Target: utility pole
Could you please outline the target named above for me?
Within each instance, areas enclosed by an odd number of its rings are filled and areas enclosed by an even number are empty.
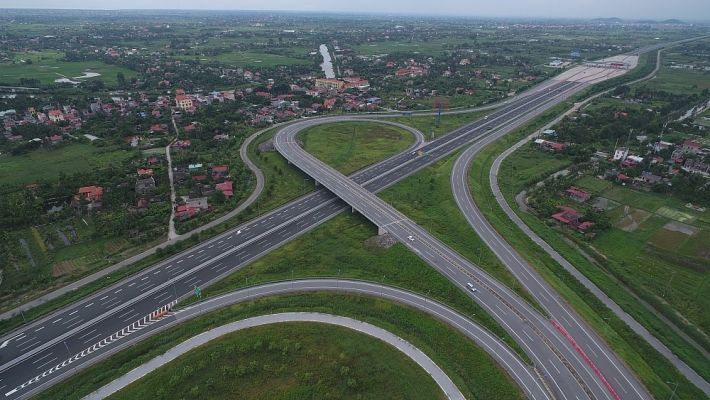
[[[676,271],[672,271],[672,273],[671,278],[670,278],[668,283],[664,290],[663,297],[665,298],[667,291],[676,273]]]

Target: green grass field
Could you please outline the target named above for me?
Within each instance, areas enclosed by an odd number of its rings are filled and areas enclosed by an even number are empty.
[[[366,398],[385,397],[389,399],[410,399],[415,398],[444,399],[445,395],[433,379],[411,359],[386,343],[365,334],[339,326],[304,322],[300,323],[286,323],[250,328],[223,336],[193,350],[108,397],[112,400],[145,399],[203,398],[218,399],[234,398],[238,391],[238,398],[349,398]]]
[[[53,84],[56,79],[66,77],[74,81],[102,80],[110,86],[117,82],[117,73],[122,71],[127,81],[136,73],[128,69],[106,64],[99,61],[65,62],[60,59],[64,57],[64,53],[46,52],[25,55],[19,53],[14,65],[10,62],[0,63],[0,81],[10,83],[19,83],[20,78],[29,78],[39,79],[42,85]],[[84,72],[98,73],[101,75],[92,78],[78,79],[73,78],[84,76]],[[29,59],[33,61],[31,65],[21,61]],[[48,60],[40,60],[39,57],[48,57]]]
[[[672,69],[662,66],[658,74],[658,78],[646,81],[638,85],[646,86],[652,89],[661,90],[681,94],[701,93],[704,89],[710,88],[710,81],[706,72],[682,69]]]
[[[32,151],[25,155],[0,158],[0,181],[10,185],[20,184],[25,185],[42,181],[55,181],[61,172],[70,175],[81,172],[88,172],[95,168],[102,168],[112,162],[119,163],[133,156],[133,152],[129,151],[116,149],[112,152],[110,148],[97,148],[87,144],[72,143],[58,148],[51,147]]]
[[[255,66],[272,67],[282,65],[305,65],[312,64],[314,60],[302,59],[252,51],[245,51],[243,52],[231,52],[212,57],[208,56],[199,58],[208,61],[214,61],[223,62],[229,64]]]
[[[575,185],[579,188],[586,190],[594,195],[598,195],[611,186],[613,186],[611,182],[594,177],[586,175],[576,181]]]
[[[336,169],[343,174],[347,175],[373,163],[373,160],[382,160],[405,149],[415,141],[412,134],[404,129],[388,125],[368,122],[354,123],[347,122],[332,124],[321,125],[302,131],[297,137],[303,141],[305,150]]]

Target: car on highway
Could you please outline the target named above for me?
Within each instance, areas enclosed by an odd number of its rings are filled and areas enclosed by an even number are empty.
[[[470,283],[467,283],[468,288],[473,292],[476,292],[477,290],[472,283],[468,282]]]
[[[409,237],[408,235],[408,239],[413,242],[414,242],[415,238],[414,240],[413,236],[410,235]]]

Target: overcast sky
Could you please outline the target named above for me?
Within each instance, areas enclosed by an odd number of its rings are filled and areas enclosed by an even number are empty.
[[[2,0],[2,7],[11,8],[112,9],[193,9],[216,10],[277,10],[300,11],[385,13],[424,14],[490,17],[527,17],[578,18],[589,19],[603,17],[616,17],[624,19],[653,19],[657,20],[674,18],[687,21],[710,20],[710,1],[706,0],[511,0],[351,0],[248,0],[211,0],[207,1],[177,0],[162,2],[139,0],[122,0],[118,2],[105,2],[93,0],[35,0],[30,2],[17,0]]]

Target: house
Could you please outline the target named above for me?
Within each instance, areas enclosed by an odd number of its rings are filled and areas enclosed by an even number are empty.
[[[186,201],[186,203],[187,207],[202,210],[207,210],[209,207],[208,201],[206,197],[201,197],[197,198],[191,198]]]
[[[179,149],[184,149],[190,146],[190,140],[179,140],[170,145],[174,148]]]
[[[53,110],[49,112],[49,117],[50,121],[55,122],[65,121],[64,120],[64,116],[61,110]]]
[[[689,153],[692,154],[696,154],[700,152],[702,145],[698,143],[687,141],[685,141],[681,147],[680,150],[685,154]]]
[[[218,141],[226,140],[229,139],[229,135],[221,134],[217,134],[216,136],[215,134],[213,138]]]
[[[150,157],[152,158],[148,158],[146,162],[148,166],[149,165],[154,165],[159,163],[159,161],[157,157]]]
[[[232,197],[233,195],[233,182],[231,181],[226,181],[217,185],[216,184],[215,189],[222,192],[226,197]]]
[[[60,143],[62,140],[62,136],[58,135],[54,135],[47,138],[48,144],[49,142],[52,146],[53,145]]]
[[[88,187],[81,187],[79,190],[79,197],[91,202],[101,201],[103,194],[103,188],[94,186],[90,186]]]
[[[335,98],[329,98],[331,99],[326,99],[323,104],[328,110],[333,110],[336,100]]]
[[[139,169],[136,173],[140,176],[152,176],[153,172],[153,170],[151,169]]]
[[[624,160],[628,156],[629,150],[629,149],[625,147],[621,147],[616,149],[615,149],[614,153],[613,160]]]
[[[213,179],[220,178],[227,173],[229,167],[225,166],[216,166],[212,168],[212,175]]]
[[[546,141],[542,139],[536,139],[534,143],[538,145],[541,149],[545,149],[553,151],[558,151],[564,149],[565,145],[565,144]]]
[[[569,198],[580,203],[584,202],[590,199],[591,198],[591,194],[583,190],[579,189],[574,186],[571,186],[570,188],[566,190],[566,192]]]
[[[335,79],[323,78],[317,78],[315,84],[316,87],[321,87],[327,89],[341,89],[344,87],[345,83],[346,82]]]
[[[185,110],[191,109],[193,106],[193,101],[191,97],[184,95],[179,95],[175,97],[175,99],[177,108],[179,108]]]
[[[203,181],[207,179],[207,176],[205,175],[195,175],[194,177],[193,175],[191,179],[195,181]]]
[[[562,211],[552,215],[551,218],[563,223],[569,225],[571,224],[575,226],[579,225],[579,220],[583,215],[573,208],[564,206],[558,206],[557,209]]]
[[[153,177],[151,175],[151,177],[143,179],[138,179],[135,185],[135,192],[139,194],[146,194],[150,192],[155,186],[155,181]]]
[[[197,171],[203,168],[203,164],[199,163],[197,164],[189,164],[188,166],[188,170],[192,172]]]

